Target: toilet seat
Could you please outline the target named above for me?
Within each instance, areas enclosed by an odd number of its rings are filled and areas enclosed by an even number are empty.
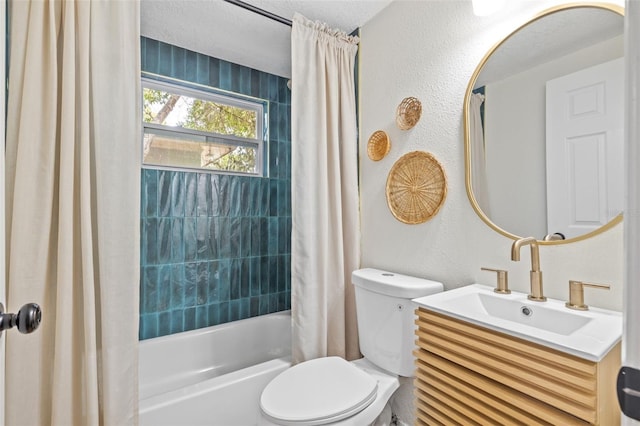
[[[267,418],[276,423],[289,426],[310,425],[322,425],[338,421],[356,414],[363,410],[376,399],[378,384],[373,377],[340,357],[326,357],[303,362],[283,372],[269,383],[262,393],[260,400],[260,407]]]

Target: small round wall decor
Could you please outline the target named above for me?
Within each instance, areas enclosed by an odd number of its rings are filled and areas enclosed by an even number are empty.
[[[414,97],[406,97],[399,105],[396,112],[396,123],[399,129],[404,130],[408,130],[414,127],[420,119],[422,111],[421,101]]]
[[[382,130],[376,130],[370,137],[368,141],[367,148],[367,152],[370,159],[374,161],[378,161],[385,157],[389,151],[391,146],[389,137],[388,137],[387,133]]]

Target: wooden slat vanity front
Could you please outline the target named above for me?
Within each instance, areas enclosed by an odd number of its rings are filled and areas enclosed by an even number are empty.
[[[620,417],[615,391],[616,374],[620,365],[620,342],[599,362],[590,361],[425,309],[421,307],[416,310],[417,335],[415,392],[416,396],[416,425],[518,425],[619,425]]]

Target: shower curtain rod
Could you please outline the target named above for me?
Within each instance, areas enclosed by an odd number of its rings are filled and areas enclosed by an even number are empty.
[[[240,7],[246,10],[250,11],[268,18],[283,24],[290,26],[292,26],[292,21],[290,20],[257,7],[240,0],[223,0],[229,3]]]

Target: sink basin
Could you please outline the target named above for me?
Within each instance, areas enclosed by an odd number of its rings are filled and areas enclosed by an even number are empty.
[[[516,292],[506,295],[495,293],[491,287],[478,284],[474,284],[464,287],[415,299],[415,303],[424,308],[546,346],[592,361],[600,361],[621,338],[622,332],[622,315],[618,312],[591,307],[589,311],[574,311],[565,307],[564,301],[549,299],[545,302],[535,302],[528,300],[526,294]]]
[[[484,309],[487,315],[518,323],[540,329],[565,335],[570,335],[590,322],[590,318],[582,316],[574,315],[572,313],[549,308],[545,306],[535,306],[531,303],[523,304],[520,300],[514,299],[505,299],[499,296],[493,294],[479,293],[473,293],[461,297],[452,303],[463,303],[469,305],[474,305]]]

